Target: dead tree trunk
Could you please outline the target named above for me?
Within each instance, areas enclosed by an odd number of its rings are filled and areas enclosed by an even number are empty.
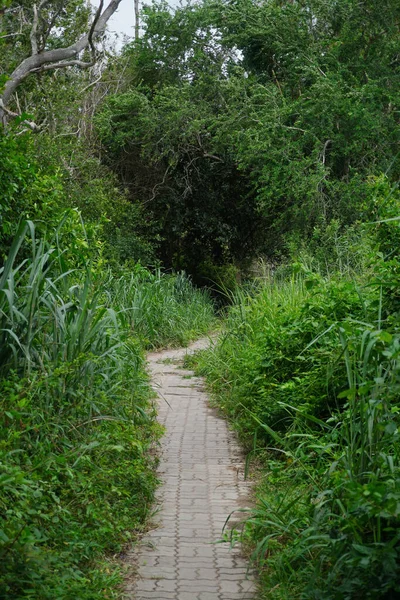
[[[135,40],[137,41],[139,38],[139,20],[140,16],[139,7],[139,0],[134,0],[135,21]]]

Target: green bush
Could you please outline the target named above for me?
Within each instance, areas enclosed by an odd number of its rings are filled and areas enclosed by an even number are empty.
[[[356,276],[350,268],[325,277],[297,263],[291,269],[279,269],[283,274],[261,281],[252,293],[239,291],[227,319],[225,331],[215,347],[201,354],[198,360],[199,371],[205,374],[218,406],[229,416],[250,451],[249,458],[255,455],[262,458],[257,506],[250,514],[242,534],[253,546],[253,559],[260,566],[263,597],[274,600],[292,598],[314,600],[393,599],[399,595],[400,563],[399,507],[400,503],[400,443],[397,422],[400,409],[400,329],[397,308],[398,257],[393,253],[378,251],[387,244],[396,247],[397,217],[390,221],[382,215],[377,234],[378,252],[371,246],[363,274]]]
[[[61,199],[62,183],[55,173],[48,170],[43,172],[33,157],[34,153],[32,140],[29,135],[14,136],[5,134],[4,130],[0,127],[0,162],[2,166],[0,172],[0,259],[4,259],[18,227],[18,218],[27,219],[34,218],[39,221],[46,220],[48,227],[55,226],[54,213],[60,216],[58,205]]]
[[[1,597],[70,598],[90,598],[105,597],[99,590],[116,584],[115,569],[103,568],[94,562],[106,552],[116,552],[143,520],[152,498],[155,482],[149,449],[157,433],[150,408],[148,387],[140,344],[119,326],[116,309],[107,305],[104,287],[110,283],[87,262],[83,271],[80,259],[72,265],[59,247],[32,239],[32,256],[21,263],[16,260],[28,226],[23,224],[10,250],[0,281],[1,348],[0,363],[2,401],[0,417],[1,441],[0,459],[1,469],[1,542],[0,593]]]
[[[255,414],[260,420],[281,431],[287,430],[297,418],[300,411],[320,417],[325,416],[336,407],[336,392],[344,386],[343,374],[337,366],[337,361],[340,354],[334,330],[335,325],[348,317],[365,318],[365,300],[361,299],[358,286],[353,280],[327,279],[309,272],[291,276],[290,280],[276,281],[267,281],[255,296],[250,293],[240,294],[238,303],[229,313],[225,334],[216,352],[202,358],[203,369],[216,387],[221,386],[220,372],[224,373],[224,379],[227,383],[223,388],[223,406],[244,435],[249,431],[253,434],[255,423],[251,415]]]
[[[51,241],[36,239],[34,223],[22,223],[0,275],[0,597],[69,600],[117,597],[121,571],[111,560],[142,526],[151,505],[156,482],[154,445],[160,433],[155,417],[142,347],[184,342],[207,330],[214,320],[212,306],[206,295],[195,290],[184,275],[171,276],[152,274],[140,266],[118,279],[98,261],[90,261],[90,252],[84,246],[84,237],[73,212]],[[63,250],[63,240],[68,242],[68,251]],[[18,258],[22,247],[26,258]]]
[[[126,272],[121,278],[116,279],[112,287],[112,297],[114,302],[121,302],[125,308],[121,313],[124,325],[128,329],[135,335],[139,337],[147,348],[152,348],[171,345],[186,345],[190,341],[208,332],[216,323],[213,306],[207,291],[194,288],[190,279],[183,273],[172,275],[166,274],[158,269],[152,272],[139,265],[135,265],[132,272]]]

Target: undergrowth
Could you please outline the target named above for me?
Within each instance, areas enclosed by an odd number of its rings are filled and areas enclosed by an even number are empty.
[[[37,239],[34,225],[28,222],[21,225],[0,275],[0,598],[44,600],[91,600],[117,597],[122,573],[113,559],[140,529],[150,508],[156,483],[154,471],[156,460],[155,443],[161,432],[156,421],[142,349],[170,343],[179,344],[207,331],[214,318],[211,304],[205,294],[195,291],[184,275],[172,276],[149,272],[140,266],[117,278],[102,265],[101,259],[93,260],[83,241],[74,253],[70,238],[76,227],[76,213],[72,212],[59,227],[51,240]]]
[[[314,600],[395,599],[400,595],[400,446],[398,425],[400,381],[400,357],[398,219],[381,220],[376,231],[365,243],[367,260],[357,269],[326,269],[301,261],[253,285],[251,290],[240,289],[237,293],[218,344],[198,356],[198,371],[206,377],[215,401],[236,428],[248,451],[249,460],[257,455],[262,464],[257,495],[257,507],[249,514],[242,536],[253,548],[252,559],[261,570],[261,595],[269,600],[306,599]]]

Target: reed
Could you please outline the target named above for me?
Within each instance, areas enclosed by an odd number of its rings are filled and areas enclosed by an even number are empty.
[[[298,274],[262,278],[255,292],[239,291],[227,318],[225,329],[218,344],[198,357],[198,371],[206,375],[216,403],[231,420],[248,449],[248,464],[257,459],[259,481],[256,508],[248,513],[240,537],[252,547],[252,559],[261,569],[261,596],[271,600],[304,599],[395,598],[398,594],[400,543],[398,523],[400,494],[400,446],[398,432],[400,365],[399,359],[400,337],[397,315],[390,312],[393,286],[386,281],[390,303],[386,300],[381,273],[387,265],[378,263],[379,280],[362,281],[340,271],[325,276],[303,267]]]
[[[213,308],[206,294],[196,291],[184,275],[170,276],[136,267],[134,272],[117,277],[84,254],[63,250],[63,232],[58,230],[52,239],[37,239],[34,223],[24,223],[20,227],[0,274],[0,594],[4,598],[79,598],[90,600],[116,596],[120,570],[104,557],[117,554],[143,524],[151,504],[156,483],[154,445],[159,435],[144,358],[144,348],[185,342],[206,331],[214,321]]]

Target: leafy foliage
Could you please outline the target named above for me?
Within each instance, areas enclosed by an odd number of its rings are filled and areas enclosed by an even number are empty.
[[[257,506],[250,514],[242,536],[253,544],[253,559],[262,569],[262,591],[266,598],[316,598],[334,600],[356,598],[396,598],[399,592],[399,499],[400,447],[398,431],[400,333],[395,290],[398,270],[398,219],[387,216],[397,209],[398,195],[393,189],[390,196],[377,200],[376,209],[384,219],[376,226],[375,237],[370,235],[364,242],[369,249],[369,257],[361,273],[337,270],[326,277],[296,262],[290,275],[284,272],[263,280],[251,292],[239,291],[228,316],[225,333],[216,347],[202,354],[199,359],[199,371],[206,375],[218,405],[231,419],[249,449],[249,457],[262,457],[262,467]],[[394,252],[385,253],[392,241]]]
[[[193,289],[187,276],[146,270],[140,263],[186,269],[197,283],[217,285],[233,300],[219,344],[199,359],[220,408],[230,418],[251,453],[261,458],[259,498],[242,534],[253,543],[253,560],[261,567],[262,593],[271,600],[293,598],[334,600],[392,598],[399,596],[399,390],[400,304],[398,156],[399,70],[399,3],[344,0],[209,0],[171,10],[162,2],[143,9],[144,35],[96,70],[42,73],[23,82],[14,100],[24,117],[0,136],[0,254],[4,263],[0,276],[0,596],[62,599],[115,597],[120,574],[105,557],[119,552],[145,518],[154,488],[152,445],[159,435],[143,366],[143,348],[185,343],[215,323],[208,296]],[[8,0],[0,10],[0,89],[13,69],[30,51],[31,2]],[[89,11],[86,2],[47,1],[37,33],[40,47],[60,47],[87,29]],[[269,274],[234,292],[239,277],[238,268],[250,268],[259,254],[266,256]],[[22,130],[31,111],[42,129],[36,137]],[[44,20],[57,24],[48,36]],[[273,267],[288,256],[290,266]],[[20,226],[19,217],[36,222]]]
[[[17,137],[5,135],[0,130],[0,158],[2,166],[0,174],[0,192],[1,196],[0,215],[1,228],[0,233],[0,254],[4,257],[16,232],[18,225],[18,219],[17,215],[23,218],[35,217],[39,220],[44,219],[51,221],[51,214],[59,199],[61,182],[50,172],[42,172],[31,158],[32,149],[31,138],[24,136]]]
[[[390,184],[398,180],[398,133],[399,74],[397,26],[399,15],[397,6],[390,3],[309,0],[305,2],[219,0],[169,11],[162,2],[146,9],[144,38],[125,50],[132,80],[128,90],[110,98],[97,118],[98,132],[105,147],[104,158],[129,188],[130,198],[147,209],[162,225],[159,255],[166,265],[185,265],[197,274],[201,263],[225,264],[232,262],[244,265],[260,251],[270,256],[286,254],[289,239],[311,239],[315,226],[323,231],[334,219],[342,230],[358,220],[368,219],[376,193],[370,179],[386,172]]]
[[[213,320],[212,306],[205,295],[195,291],[183,275],[174,278],[150,273],[138,265],[136,272],[117,279],[99,263],[92,264],[85,258],[84,249],[73,248],[71,236],[79,231],[76,223],[68,224],[67,216],[63,228],[59,228],[53,240],[36,239],[33,223],[21,224],[0,276],[0,383],[2,400],[0,418],[0,596],[12,598],[95,598],[114,597],[120,576],[116,567],[105,561],[103,556],[118,553],[142,524],[149,510],[155,485],[154,466],[154,444],[160,432],[155,422],[142,350],[144,346],[187,341],[206,330]],[[27,254],[25,236],[30,231],[31,253]],[[18,251],[25,247],[26,259],[18,263]],[[68,253],[62,249],[63,242],[68,242]],[[186,317],[176,323],[182,313]]]
[[[109,98],[96,120],[98,133],[104,146],[104,159],[115,171],[128,188],[131,201],[144,206],[160,240],[158,255],[166,266],[186,269],[198,279],[208,264],[222,265],[233,262],[244,263],[252,257],[257,246],[257,236],[263,221],[255,210],[248,178],[239,172],[232,149],[220,136],[218,119],[223,116],[232,94],[225,71],[233,59],[230,52],[220,42],[212,23],[207,22],[206,13],[201,6],[178,9],[173,15],[161,5],[145,9],[146,30],[142,40],[125,51],[133,81],[130,89]]]

